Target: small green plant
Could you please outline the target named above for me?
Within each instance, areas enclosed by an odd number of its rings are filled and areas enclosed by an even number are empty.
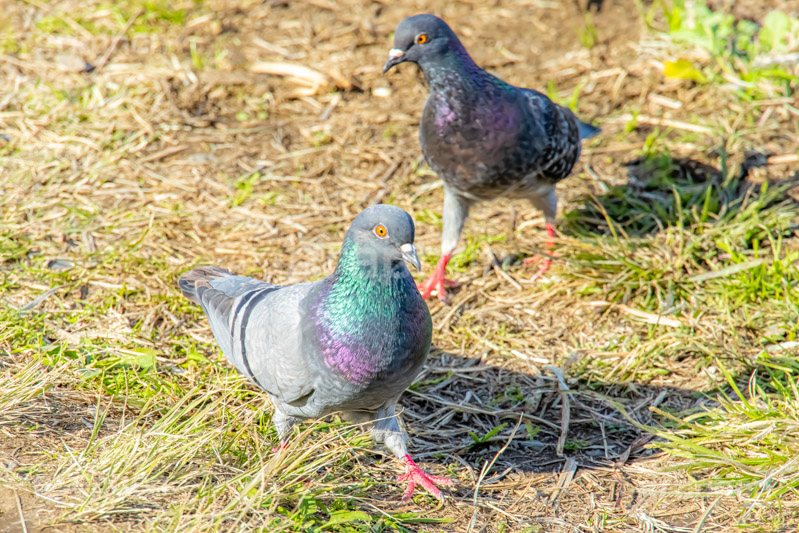
[[[201,55],[197,49],[197,42],[195,38],[190,41],[190,55],[192,60],[192,64],[195,70],[202,71],[204,66],[205,62]]]
[[[578,36],[582,46],[590,50],[594,47],[598,39],[598,35],[596,27],[593,21],[593,15],[589,12],[584,12],[584,26],[578,30]]]
[[[483,246],[496,242],[504,242],[507,236],[503,233],[493,235],[489,234],[473,236],[471,235],[467,236],[467,241],[465,249],[453,257],[449,264],[457,270],[462,270],[472,263],[478,260]]]
[[[254,186],[261,180],[262,176],[259,172],[255,172],[250,175],[245,175],[237,181],[235,185],[237,190],[230,201],[230,206],[235,207],[240,205],[252,195]]]
[[[583,88],[585,85],[585,81],[580,81],[575,87],[572,92],[570,96],[564,103],[573,111],[577,111],[579,98]]]
[[[779,66],[779,62],[771,59],[773,55],[799,50],[799,18],[791,17],[782,11],[772,10],[766,15],[761,26],[749,20],[736,20],[733,15],[712,10],[701,0],[693,1],[675,0],[670,3],[660,2],[667,24],[664,35],[679,47],[686,49],[700,49],[709,56],[709,60],[700,64],[685,58],[664,62],[664,73],[667,77],[692,80],[699,83],[733,81],[733,85],[743,97],[752,98],[764,93],[761,82],[766,82],[770,88],[787,96],[791,94],[791,84],[797,82],[797,77]]]
[[[390,124],[386,125],[382,133],[383,139],[390,140],[395,139],[399,133],[399,126],[393,123],[388,123]]]
[[[470,432],[469,434],[473,441],[470,445],[469,448],[473,450],[484,446],[489,443],[490,439],[494,437],[500,433],[507,425],[507,423],[503,423],[497,426],[496,426],[484,435],[480,436],[474,432]]]
[[[442,217],[440,213],[436,210],[432,209],[421,209],[415,212],[415,220],[416,224],[420,224],[431,225],[435,226],[440,229],[442,226]]]
[[[408,387],[412,390],[417,390],[422,391],[431,386],[436,385],[445,381],[451,377],[451,373],[447,373],[435,378],[428,379],[417,382]]]
[[[70,34],[74,31],[70,26],[63,18],[56,15],[46,15],[37,21],[35,25],[37,30],[46,34]]]
[[[334,140],[327,132],[319,130],[312,133],[311,138],[311,145],[316,148],[330,144]]]
[[[587,448],[590,446],[590,442],[579,439],[574,440],[570,440],[565,442],[564,446],[564,450],[571,452],[582,450]]]

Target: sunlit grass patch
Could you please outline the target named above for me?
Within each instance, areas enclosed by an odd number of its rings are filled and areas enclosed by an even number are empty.
[[[745,495],[749,508],[742,519],[761,506],[776,503],[782,497],[795,494],[799,484],[799,393],[796,376],[797,366],[794,356],[772,355],[770,350],[782,351],[777,345],[759,355],[745,388],[729,373],[724,371],[727,392],[717,394],[718,407],[685,416],[666,416],[675,430],[657,432],[664,441],[657,446],[681,460],[678,467],[697,473],[697,478],[692,484],[694,488],[720,493],[733,489]]]
[[[676,45],[683,53],[692,56],[665,62],[664,73],[667,77],[691,80],[702,83],[712,81],[725,84],[744,99],[753,99],[792,94],[796,89],[799,73],[791,67],[790,54],[799,50],[799,19],[786,12],[775,9],[769,11],[760,23],[749,20],[738,20],[731,14],[711,9],[704,1],[688,2],[681,0],[655,2],[650,9],[650,16],[659,8],[663,10],[667,24],[662,36]]]
[[[729,170],[722,159],[722,168],[676,159],[662,152],[645,155],[628,169],[627,185],[611,187],[606,194],[584,199],[585,208],[572,211],[564,216],[566,232],[583,237],[568,256],[577,262],[568,274],[603,284],[603,292],[616,302],[641,294],[648,302],[653,298],[670,307],[702,297],[715,295],[733,305],[776,298],[797,303],[799,275],[796,266],[797,252],[784,246],[783,239],[793,237],[799,207],[784,194],[793,183],[755,184],[747,182],[745,172]]]
[[[78,9],[55,9],[37,20],[35,26],[39,33],[50,35],[82,36],[87,35],[114,34],[129,26],[128,31],[135,33],[164,31],[171,25],[184,25],[190,13],[195,13],[202,5],[202,1],[179,2],[170,0],[127,0],[119,2],[87,2]]]
[[[247,392],[242,377],[206,376],[211,382],[181,389],[180,393],[146,399],[135,388],[97,398],[86,425],[89,431],[84,442],[62,441],[61,454],[42,456],[39,466],[17,472],[9,482],[45,495],[63,511],[62,521],[84,523],[114,516],[172,530],[207,530],[211,528],[228,528],[237,523],[246,528],[258,527],[299,530],[314,526],[363,523],[401,528],[403,523],[443,522],[412,513],[375,512],[370,495],[380,486],[376,463],[364,465],[364,454],[374,445],[362,427],[320,422],[303,426],[284,451],[271,452],[276,440],[270,421],[270,408],[263,395]],[[0,401],[0,425],[35,419],[45,425],[49,411],[41,403],[49,395],[57,403],[73,396],[64,393],[82,379],[68,359],[52,367],[35,361],[0,381],[4,393]]]

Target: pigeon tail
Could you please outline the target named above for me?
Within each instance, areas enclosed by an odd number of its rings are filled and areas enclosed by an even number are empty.
[[[601,132],[601,129],[597,127],[587,123],[578,120],[578,128],[579,136],[581,140],[591,138],[597,135]]]
[[[211,280],[222,277],[234,275],[233,273],[220,267],[214,266],[200,266],[182,275],[178,280],[178,284],[184,296],[195,303],[201,304],[198,288],[201,287],[211,288],[210,284]]]

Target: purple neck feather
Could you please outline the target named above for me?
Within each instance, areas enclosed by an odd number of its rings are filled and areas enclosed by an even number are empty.
[[[336,271],[323,286],[311,311],[317,329],[319,345],[324,364],[353,384],[366,385],[390,365],[402,350],[397,350],[410,339],[417,339],[425,322],[426,306],[419,296],[412,278],[406,268],[400,265],[373,265],[369,270],[360,265],[356,243],[343,247]]]

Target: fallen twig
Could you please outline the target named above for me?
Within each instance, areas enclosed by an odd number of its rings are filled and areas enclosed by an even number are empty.
[[[563,456],[563,453],[570,423],[570,401],[569,394],[570,390],[563,377],[561,370],[551,365],[547,365],[543,368],[550,370],[557,378],[559,385],[558,390],[561,400],[561,429],[556,448],[556,453],[559,457]]]
[[[98,61],[94,68],[94,72],[100,72],[108,62],[127,32],[132,26],[135,21],[145,12],[140,9],[131,16],[120,32],[113,38],[112,42]]]
[[[603,307],[608,306],[616,308],[626,313],[641,319],[645,322],[650,324],[674,327],[683,327],[687,325],[682,321],[672,318],[665,317],[652,313],[632,308],[622,304],[616,304],[602,300],[600,301],[589,302],[588,305],[595,307]]]
[[[28,531],[23,511],[21,499],[18,493],[15,490],[14,492],[16,504],[20,519],[20,523],[21,527],[23,533],[28,533]]]

